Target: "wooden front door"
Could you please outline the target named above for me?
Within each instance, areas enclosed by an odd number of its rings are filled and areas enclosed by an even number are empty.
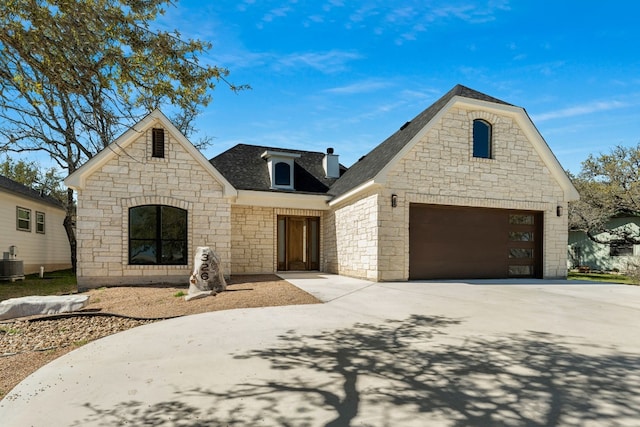
[[[315,270],[319,269],[319,217],[278,216],[278,270],[283,271],[298,271]]]

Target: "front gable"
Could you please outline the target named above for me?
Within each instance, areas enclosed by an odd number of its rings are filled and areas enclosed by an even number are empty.
[[[198,246],[210,246],[222,260],[223,270],[228,274],[230,267],[231,204],[238,192],[171,123],[161,112],[154,111],[67,178],[64,183],[78,191],[77,218],[78,265],[78,283],[81,288],[102,285],[184,282],[190,270],[189,264]]]
[[[124,167],[124,164],[155,165],[168,165],[172,159],[178,162],[187,161],[195,162],[206,174],[222,187],[224,197],[234,197],[238,194],[233,187],[173,124],[161,111],[155,110],[114,141],[110,145],[88,161],[64,180],[65,185],[76,190],[84,189],[87,179],[107,165],[111,166],[106,170],[111,173],[125,173],[125,169],[112,166],[117,163]]]
[[[384,186],[389,187],[388,180],[389,176],[417,145],[428,142],[434,146],[429,147],[430,154],[415,165],[418,172],[423,172],[424,167],[440,167],[446,164],[455,165],[456,171],[449,169],[446,173],[455,175],[460,179],[483,161],[500,160],[508,163],[513,150],[515,154],[522,154],[512,145],[514,133],[524,137],[526,146],[525,151],[533,150],[534,154],[527,159],[527,165],[531,166],[531,162],[541,162],[543,168],[552,178],[554,187],[558,187],[562,193],[561,200],[566,201],[577,200],[579,195],[559,163],[523,108],[515,106],[460,85],[458,85],[413,119],[405,124],[395,133],[352,166],[331,188],[330,193],[335,196],[331,204],[336,205],[360,193],[374,187]],[[472,125],[474,120],[481,120],[489,123],[493,120],[498,125],[493,133],[495,149],[490,159],[473,158],[473,129]],[[486,167],[474,172],[480,173],[491,173],[496,170]],[[450,121],[442,128],[443,117]],[[446,147],[443,151],[437,147]]]
[[[579,195],[523,108],[458,97],[454,97],[413,137],[372,180],[391,189],[406,186],[407,190],[427,194],[487,200],[483,204],[491,204],[490,200],[529,201],[561,203],[577,199]],[[490,154],[486,156],[474,153],[474,123],[479,121],[490,126]]]

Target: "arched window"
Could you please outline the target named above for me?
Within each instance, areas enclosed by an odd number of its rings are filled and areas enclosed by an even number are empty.
[[[129,208],[129,264],[138,265],[184,265],[188,264],[187,255],[187,211],[179,208],[161,205],[146,205]]]
[[[482,158],[491,158],[492,154],[492,129],[491,124],[484,120],[478,119],[473,121],[473,157]]]
[[[279,162],[274,165],[275,185],[278,186],[287,186],[291,185],[291,168],[289,164],[284,162]]]

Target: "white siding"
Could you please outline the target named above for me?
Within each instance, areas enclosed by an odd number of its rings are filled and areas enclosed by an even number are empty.
[[[9,246],[17,246],[19,252],[17,259],[24,261],[25,274],[38,272],[41,265],[48,271],[70,268],[71,264],[70,246],[63,225],[65,214],[64,210],[48,204],[40,203],[33,199],[16,195],[8,192],[0,191],[0,254],[3,259],[9,257]],[[17,206],[31,210],[31,231],[21,231],[17,229],[16,216],[16,210]],[[45,234],[36,233],[36,212],[43,212],[45,216]]]

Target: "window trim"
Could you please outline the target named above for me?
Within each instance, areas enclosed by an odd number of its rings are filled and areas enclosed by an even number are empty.
[[[271,189],[286,190],[295,190],[295,180],[294,176],[295,166],[295,159],[301,158],[301,154],[268,150],[267,150],[260,156],[267,161],[267,166],[271,185],[270,186]],[[289,174],[290,177],[288,185],[276,184],[276,164],[283,163],[290,165]]]
[[[18,206],[16,208],[16,228],[18,231],[31,232],[31,221],[32,223],[31,209],[26,208]],[[27,219],[22,219],[20,217],[20,211],[23,211],[29,214]],[[22,220],[23,221],[27,221],[28,225],[28,228],[20,227],[20,221]]]
[[[35,229],[36,233],[41,234],[46,234],[46,227],[45,223],[46,221],[45,213],[40,211],[36,211],[35,220]],[[42,219],[42,221],[39,221],[40,215]],[[40,230],[40,225],[42,225],[42,230]]]
[[[291,187],[292,179],[292,168],[290,163],[285,161],[274,161],[274,187]],[[284,176],[279,176],[285,173],[285,166],[286,168],[286,183],[279,182],[278,178],[284,178]]]
[[[129,266],[181,266],[188,265],[189,260],[188,235],[188,228],[189,224],[188,215],[188,210],[176,206],[157,204],[147,204],[145,205],[138,205],[129,207],[128,212],[128,235],[127,262]],[[156,228],[154,231],[154,238],[132,238],[131,215],[133,210],[144,207],[155,207]],[[184,219],[184,234],[180,240],[176,239],[162,239],[162,232],[163,224],[162,219],[162,208],[171,208],[182,212]],[[149,263],[139,262],[133,263],[131,255],[132,242],[138,240],[153,240],[156,247],[156,262],[147,262]],[[163,243],[169,241],[180,241],[184,242],[184,257],[183,262],[162,262],[162,249]]]
[[[486,120],[478,118],[472,121],[472,154],[473,158],[488,159],[493,159],[493,133],[492,124]],[[484,125],[486,128],[487,137],[486,148],[483,143],[481,147],[479,139],[480,135],[476,135],[476,123]],[[480,149],[486,149],[487,155],[481,155]],[[484,131],[482,136],[484,137]]]

